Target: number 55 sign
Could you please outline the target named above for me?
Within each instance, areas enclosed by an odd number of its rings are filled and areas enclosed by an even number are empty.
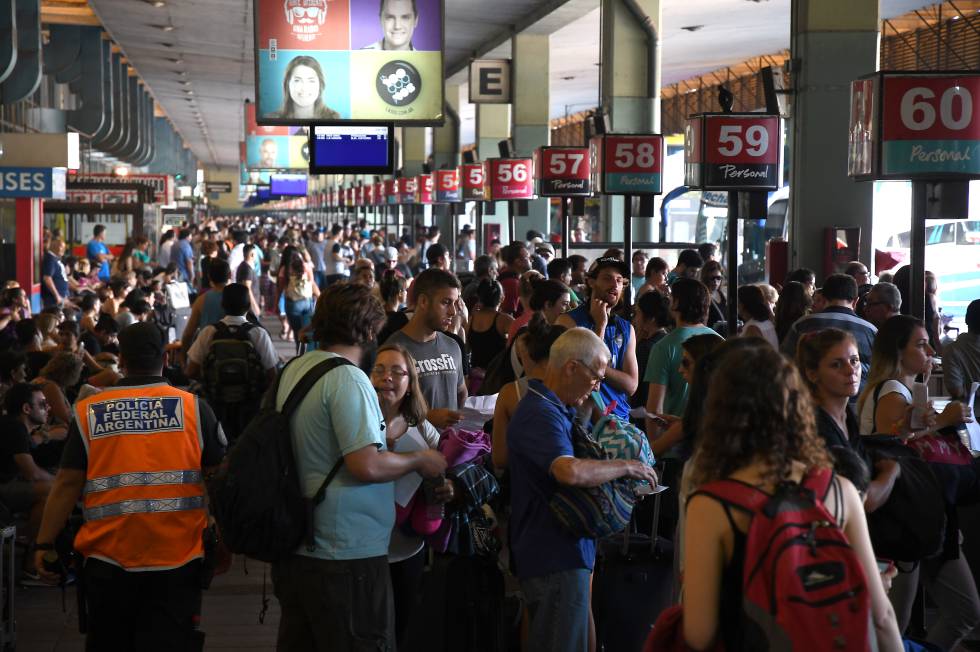
[[[779,186],[779,167],[781,146],[779,117],[775,115],[757,114],[719,114],[697,114],[688,119],[685,129],[685,184],[690,187],[708,190],[776,190]]]
[[[880,179],[905,179],[980,178],[980,118],[977,114],[977,105],[980,101],[980,74],[974,72],[894,73],[885,72],[853,82],[849,131],[849,173],[854,177]]]
[[[656,134],[608,134],[594,137],[591,142],[591,153],[593,180],[599,192],[609,195],[653,195],[662,193],[663,145],[663,136]]]

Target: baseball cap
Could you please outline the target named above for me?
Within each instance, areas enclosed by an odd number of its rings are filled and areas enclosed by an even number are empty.
[[[120,355],[130,365],[141,367],[149,367],[159,364],[162,360],[164,352],[164,345],[162,333],[155,324],[148,322],[137,322],[123,329],[118,336]]]
[[[389,261],[398,261],[398,249],[392,246],[388,246],[385,250],[385,258]]]
[[[630,267],[623,261],[614,257],[604,257],[594,260],[587,273],[591,277],[595,277],[603,268],[615,268],[622,276],[627,277],[630,275]]]
[[[540,254],[543,252],[547,253],[552,256],[556,254],[554,246],[550,243],[546,242],[542,242],[537,244],[535,249],[536,253]]]

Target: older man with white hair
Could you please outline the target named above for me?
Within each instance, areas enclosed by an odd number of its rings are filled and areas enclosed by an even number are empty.
[[[608,348],[594,332],[581,327],[569,329],[552,344],[545,380],[530,380],[527,393],[518,405],[511,419],[507,434],[512,485],[511,552],[530,614],[530,635],[528,649],[544,652],[587,652],[589,645],[588,636],[590,579],[595,557],[596,543],[594,539],[575,537],[565,530],[549,509],[549,500],[559,486],[592,487],[624,477],[646,480],[655,486],[657,479],[652,468],[633,460],[596,460],[575,458],[572,433],[576,410],[603,381],[610,358]]]

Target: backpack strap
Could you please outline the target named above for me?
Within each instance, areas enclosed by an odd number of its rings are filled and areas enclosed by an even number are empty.
[[[706,495],[725,505],[735,507],[752,514],[760,512],[772,497],[760,489],[741,481],[730,479],[724,479],[711,482],[703,486],[689,496],[688,501],[697,495]]]
[[[346,365],[354,365],[348,360],[340,356],[336,356],[319,363],[303,376],[289,394],[280,412],[285,417],[289,420],[299,404],[312,388],[322,377],[335,368]],[[276,396],[278,393],[278,389],[282,374],[281,372],[276,382]]]

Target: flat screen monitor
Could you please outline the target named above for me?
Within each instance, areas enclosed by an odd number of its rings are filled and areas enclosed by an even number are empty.
[[[287,196],[307,196],[308,178],[306,174],[273,174],[270,178],[270,191],[272,195]]]
[[[392,122],[384,125],[363,124],[359,125],[315,125],[310,128],[310,174],[367,174],[384,175],[393,173],[394,163],[394,128]]]
[[[255,197],[256,201],[266,201],[270,200],[272,195],[271,190],[269,186],[257,186]]]

